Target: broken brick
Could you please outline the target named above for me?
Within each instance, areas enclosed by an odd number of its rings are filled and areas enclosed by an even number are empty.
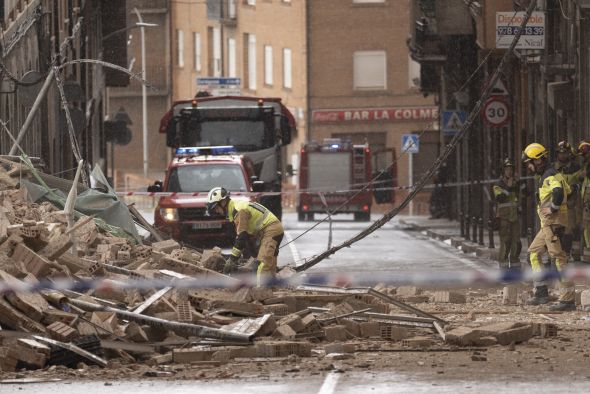
[[[364,322],[360,323],[360,331],[361,337],[368,338],[377,338],[381,337],[381,333],[380,326],[378,322]]]
[[[47,325],[47,330],[52,338],[64,342],[69,342],[75,338],[79,335],[76,329],[65,324],[59,321],[56,321],[48,326]]]
[[[466,303],[466,299],[465,295],[456,292],[444,291],[438,291],[434,293],[434,302],[443,303],[449,303],[462,304]]]
[[[199,347],[186,348],[173,350],[173,359],[174,363],[187,364],[192,362],[201,361],[211,361],[212,356],[215,351],[208,347],[198,346]]]
[[[347,339],[346,330],[345,326],[340,325],[336,325],[334,326],[326,327],[324,328],[325,336],[326,340],[330,342],[337,341],[343,341]]]
[[[304,327],[304,325],[302,319],[299,315],[295,314],[291,314],[281,319],[278,323],[280,325],[286,325],[290,326],[293,330],[293,331],[297,333],[303,331]]]

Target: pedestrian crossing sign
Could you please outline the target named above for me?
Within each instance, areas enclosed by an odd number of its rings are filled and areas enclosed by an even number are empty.
[[[444,111],[442,119],[442,129],[444,134],[451,135],[455,134],[461,130],[466,120],[467,116],[466,112],[462,111]]]
[[[409,153],[415,154],[419,153],[419,136],[416,134],[405,134],[403,135],[402,136],[402,153],[406,152]]]

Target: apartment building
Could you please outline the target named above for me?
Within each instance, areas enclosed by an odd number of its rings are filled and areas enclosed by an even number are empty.
[[[153,180],[162,178],[170,156],[163,136],[158,133],[159,125],[162,115],[169,109],[171,102],[171,83],[172,77],[170,39],[170,0],[127,0],[125,9],[126,21],[126,28],[119,31],[109,39],[118,39],[126,43],[127,53],[124,59],[125,68],[138,74],[145,70],[145,78],[150,85],[145,90],[146,99],[145,114],[147,121],[147,177],[144,177],[143,167],[144,151],[144,124],[143,87],[140,82],[121,73],[129,82],[129,86],[124,88],[109,88],[107,94],[108,98],[104,116],[112,120],[122,117],[127,118],[130,135],[123,141],[124,145],[114,142],[109,142],[109,173],[118,188],[144,188]],[[141,48],[142,44],[140,22],[149,25],[144,27],[145,65],[143,65]]]
[[[297,169],[299,148],[305,141],[329,138],[347,138],[356,143],[368,143],[376,149],[395,148],[400,155],[402,134],[422,132],[421,149],[415,160],[417,175],[424,165],[421,156],[429,157],[438,152],[438,134],[435,130],[439,112],[431,97],[425,98],[419,91],[420,68],[410,57],[406,42],[410,27],[409,1],[379,0],[327,0],[317,1],[295,0],[210,0],[206,2],[194,1],[172,3],[173,100],[186,98],[207,87],[197,85],[198,77],[237,77],[241,79],[240,95],[281,97],[286,106],[291,109],[297,121],[298,131],[285,155],[287,162]],[[407,157],[399,160],[400,184],[407,183]]]

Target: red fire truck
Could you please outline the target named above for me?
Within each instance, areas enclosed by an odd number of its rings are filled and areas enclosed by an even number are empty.
[[[358,193],[371,179],[371,152],[368,145],[354,145],[350,142],[337,139],[326,139],[323,143],[311,142],[303,146],[300,153],[299,188],[298,218],[302,221],[307,220],[313,220],[315,213],[325,213],[327,210],[331,212],[339,208],[336,213],[353,213],[356,221],[369,221],[372,202],[372,193],[370,189]]]
[[[392,148],[371,150],[367,144],[357,145],[338,139],[325,139],[322,143],[312,142],[302,146],[300,159],[298,217],[299,221],[313,220],[315,212],[325,214],[326,211],[338,213],[354,213],[354,221],[369,221],[373,196],[377,204],[393,203],[395,198],[394,190],[397,185],[397,171],[395,150]],[[360,191],[365,185],[370,185],[365,191]]]
[[[210,96],[174,102],[170,110],[165,114],[160,123],[160,133],[165,133],[167,146],[173,148],[185,147],[234,146],[236,154],[246,156],[253,162],[254,172],[252,182],[261,183],[260,192],[276,192],[260,197],[260,202],[268,208],[278,217],[282,217],[281,195],[283,168],[282,147],[290,143],[292,134],[296,127],[293,115],[281,102],[281,98],[265,98],[238,96]]]

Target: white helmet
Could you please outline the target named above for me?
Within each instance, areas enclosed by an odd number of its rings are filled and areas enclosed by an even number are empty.
[[[222,187],[215,187],[210,190],[207,197],[207,201],[206,208],[208,213],[211,214],[213,210],[217,205],[221,201],[228,198],[230,194],[227,190]]]

